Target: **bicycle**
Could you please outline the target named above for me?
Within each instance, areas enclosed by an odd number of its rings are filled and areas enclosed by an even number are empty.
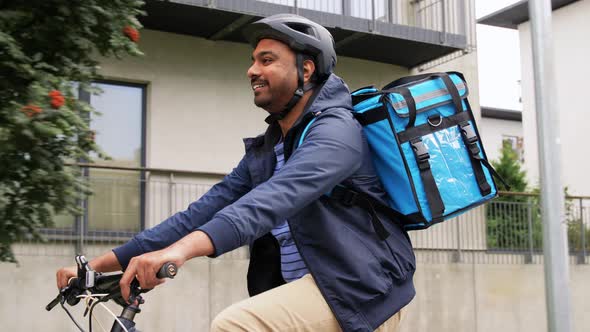
[[[115,320],[111,328],[110,332],[139,332],[135,326],[134,317],[142,310],[138,307],[146,302],[141,295],[147,292],[151,289],[141,289],[138,280],[134,278],[130,286],[129,304],[122,298],[119,282],[124,273],[118,273],[104,274],[92,270],[84,256],[80,255],[75,257],[78,268],[77,278],[70,278],[67,286],[60,290],[59,295],[46,306],[46,310],[50,312],[58,303],[64,309],[70,318],[80,331],[85,332],[81,325],[74,318],[65,305],[66,301],[71,306],[75,306],[84,298],[86,306],[83,316],[89,315],[89,332],[92,332],[92,313],[95,307],[100,304],[104,308],[113,316]],[[161,267],[156,276],[161,279],[164,278],[174,278],[179,270],[174,263],[166,263]],[[123,308],[120,316],[117,316],[102,303],[112,300]]]

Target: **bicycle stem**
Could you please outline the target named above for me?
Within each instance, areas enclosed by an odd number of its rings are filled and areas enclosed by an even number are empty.
[[[118,316],[119,321],[125,326],[129,332],[135,331],[135,325],[134,318],[137,313],[141,312],[139,305],[143,303],[143,299],[139,295],[137,298],[137,304],[132,304],[125,307],[122,312],[120,316]],[[119,323],[120,322],[115,321],[111,329],[111,332],[124,332],[124,330]]]

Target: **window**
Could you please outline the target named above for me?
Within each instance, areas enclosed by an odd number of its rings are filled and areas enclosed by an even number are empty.
[[[144,224],[145,196],[144,172],[113,169],[89,168],[83,171],[83,175],[88,177],[94,194],[82,203],[85,215],[77,217],[65,214],[54,216],[55,230],[48,233],[82,234],[93,236],[120,236],[127,237],[142,229]],[[90,103],[99,114],[92,114],[88,120],[90,128],[96,132],[95,139],[98,145],[110,159],[99,159],[97,155],[92,156],[96,164],[112,167],[121,167],[134,168],[145,167],[145,85],[104,81],[94,83],[93,87],[103,90],[100,95],[93,95],[78,89],[78,98]]]
[[[90,103],[100,115],[93,114],[90,119],[90,127],[96,132],[95,141],[112,160],[100,160],[93,156],[97,163],[104,165],[136,168],[145,166],[144,131],[145,87],[141,85],[114,83],[110,82],[98,82],[93,85],[102,90],[102,94],[89,96]],[[135,232],[141,229],[143,221],[143,198],[146,184],[142,181],[143,175],[138,171],[127,171],[91,168],[87,171],[94,193],[88,200],[86,205],[87,229],[91,231],[128,231]]]
[[[509,143],[513,150],[517,155],[521,163],[525,162],[524,161],[524,160],[523,137],[515,136],[503,135],[503,142],[507,142]]]

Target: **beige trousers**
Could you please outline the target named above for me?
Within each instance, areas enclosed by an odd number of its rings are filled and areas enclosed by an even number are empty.
[[[301,331],[312,332],[320,331],[322,332],[341,331],[336,319],[320,292],[314,280],[309,273],[300,279],[234,304],[219,313],[213,321],[211,327],[211,332],[240,332],[244,331],[253,332],[280,331],[297,332]],[[376,331],[381,332],[396,332],[404,315],[403,309],[379,327]]]

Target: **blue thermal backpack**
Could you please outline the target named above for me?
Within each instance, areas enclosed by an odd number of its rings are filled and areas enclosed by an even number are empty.
[[[453,217],[490,200],[498,194],[492,174],[502,180],[487,160],[467,97],[468,89],[463,75],[457,72],[433,73],[402,78],[388,84],[380,90],[373,87],[365,87],[352,92],[353,112],[356,119],[361,123],[369,144],[375,169],[389,197],[388,207],[368,195],[356,192],[341,185],[337,186],[329,195],[349,205],[355,204],[367,208],[373,215],[373,226],[382,239],[389,236],[378,219],[375,210],[382,212],[395,221],[401,223],[406,230],[424,229],[434,224]],[[314,118],[304,129],[299,142],[301,143]]]

